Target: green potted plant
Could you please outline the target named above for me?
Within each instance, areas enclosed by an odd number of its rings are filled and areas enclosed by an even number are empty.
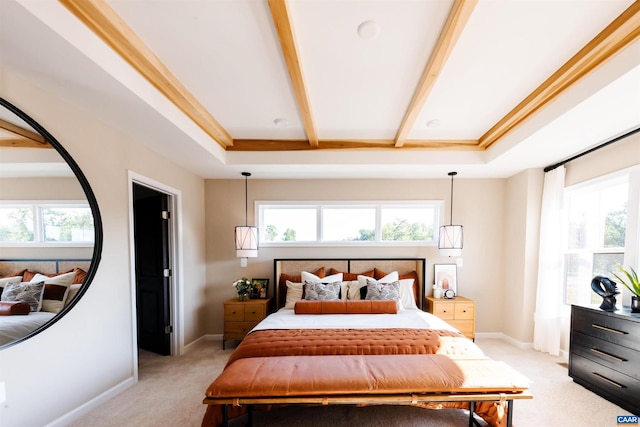
[[[640,282],[637,274],[635,270],[631,267],[625,269],[622,265],[618,264],[617,266],[619,274],[612,272],[615,278],[621,283],[633,294],[631,298],[631,308],[632,312],[640,312]]]

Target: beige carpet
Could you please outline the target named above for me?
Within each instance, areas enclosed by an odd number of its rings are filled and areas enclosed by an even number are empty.
[[[195,345],[186,355],[178,357],[162,357],[143,351],[140,355],[140,380],[136,385],[70,425],[72,427],[183,427],[199,427],[205,410],[201,402],[206,388],[221,370],[232,349],[222,350],[220,342],[204,341]],[[489,357],[506,362],[530,379],[534,400],[516,401],[514,405],[514,426],[522,427],[616,426],[616,415],[630,414],[571,381],[561,359],[530,350],[522,350],[503,341],[492,339],[478,339],[477,343]],[[361,426],[380,427],[396,426],[409,427],[444,427],[469,425],[467,412],[459,410],[430,410],[408,407],[312,407],[282,408],[268,412],[255,411],[254,426],[349,427]],[[243,425],[246,419],[237,419],[231,424],[236,427]]]

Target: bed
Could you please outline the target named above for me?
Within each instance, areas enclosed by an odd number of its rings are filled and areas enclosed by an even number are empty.
[[[50,321],[71,301],[82,285],[87,273],[91,261],[86,259],[63,260],[59,259],[35,260],[25,259],[0,260],[0,347],[25,337]],[[32,283],[36,285],[42,281],[41,291],[38,295],[38,303],[36,309],[18,310],[11,309],[26,303],[19,298],[15,300],[3,301],[8,298],[5,289],[9,289],[8,285]]]
[[[425,292],[425,259],[352,259],[274,260],[275,294],[276,310],[254,328],[232,353],[223,371],[207,388],[203,402],[207,405],[202,427],[227,425],[229,419],[248,411],[250,424],[254,406],[294,404],[411,405],[437,409],[448,408],[469,409],[469,424],[474,424],[475,414],[494,426],[508,426],[512,424],[513,400],[532,398],[528,391],[528,381],[506,364],[487,358],[476,344],[440,319],[422,310]],[[320,301],[307,299],[321,296]]]

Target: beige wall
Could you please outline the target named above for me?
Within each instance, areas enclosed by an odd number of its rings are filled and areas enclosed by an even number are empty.
[[[433,279],[433,264],[455,262],[455,260],[440,256],[436,246],[365,247],[361,248],[338,247],[268,248],[260,249],[258,258],[250,258],[248,268],[241,268],[234,249],[234,226],[244,224],[244,180],[207,180],[205,186],[207,249],[207,333],[222,334],[222,302],[235,296],[231,283],[242,276],[270,278],[273,292],[273,258],[367,257],[423,257],[427,259],[426,275],[429,280],[427,290]],[[496,332],[502,330],[502,312],[504,276],[502,268],[503,262],[504,180],[476,180],[456,178],[455,185],[453,223],[464,225],[463,267],[458,269],[459,294],[477,300],[477,330],[481,332]],[[446,200],[445,217],[448,223],[449,213],[450,179],[418,180],[263,180],[253,176],[248,183],[249,223],[254,224],[253,201],[302,200],[405,200],[435,199]]]
[[[506,279],[504,291],[505,299],[502,309],[504,314],[504,321],[501,332],[521,343],[530,343],[533,339],[533,316],[536,300],[540,211],[542,194],[543,170],[527,170],[509,178],[506,184],[504,236],[505,255],[504,262],[504,275]]]
[[[204,335],[204,180],[181,168],[93,118],[38,90],[18,78],[5,78],[0,84],[0,91],[6,99],[14,103],[29,114],[61,142],[84,172],[97,198],[103,222],[104,242],[101,261],[96,275],[85,295],[69,313],[47,330],[24,342],[0,351],[0,382],[6,385],[6,402],[0,406],[0,425],[6,427],[41,426],[53,422],[106,393],[112,393],[133,384],[134,338],[130,255],[128,171],[133,171],[181,191],[182,211],[181,243],[184,266],[178,273],[182,276],[179,302],[184,313],[184,339],[185,345]],[[34,401],[39,401],[35,411]],[[36,396],[47,396],[39,400]]]

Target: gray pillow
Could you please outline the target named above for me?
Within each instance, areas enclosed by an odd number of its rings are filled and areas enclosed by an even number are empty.
[[[399,293],[400,287],[399,281],[396,281],[385,284],[379,283],[378,281],[371,279],[367,279],[367,287],[366,300],[390,300],[399,301]]]
[[[322,283],[305,281],[304,286],[304,299],[307,300],[329,301],[336,300],[340,300],[341,281],[330,283]]]
[[[32,282],[10,283],[6,285],[0,299],[0,301],[7,301],[9,302],[20,301],[28,303],[33,313],[39,311],[42,305],[42,301],[44,289],[44,281],[33,283]]]

